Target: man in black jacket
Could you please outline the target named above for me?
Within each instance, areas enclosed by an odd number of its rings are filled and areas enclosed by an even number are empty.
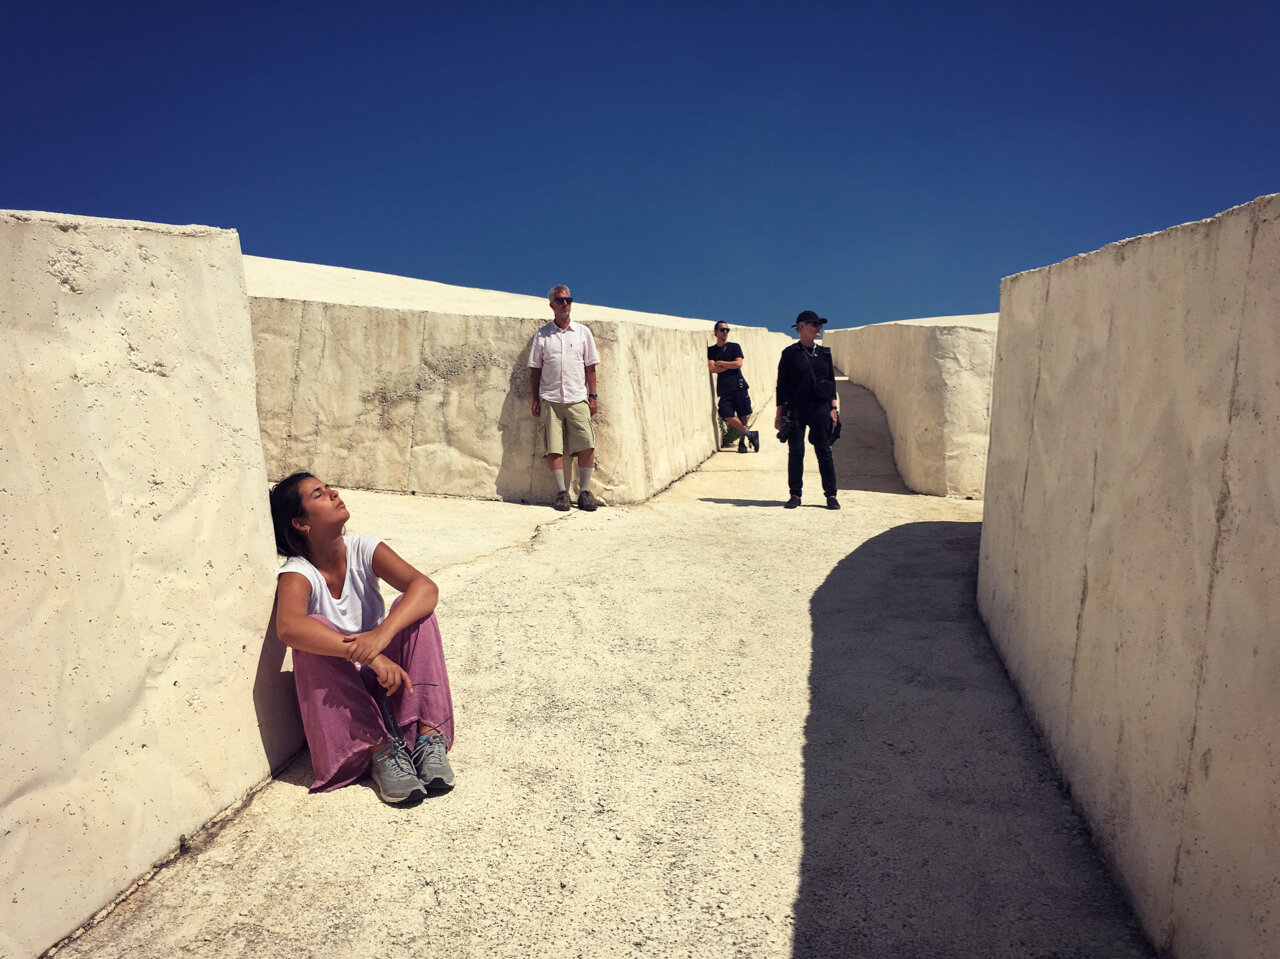
[[[792,510],[800,505],[803,483],[804,443],[806,431],[817,457],[827,508],[834,510],[841,508],[836,496],[836,476],[831,448],[832,434],[839,420],[834,368],[830,349],[816,344],[822,326],[829,321],[806,309],[797,316],[795,327],[799,340],[782,351],[777,374],[775,427],[782,437],[784,418],[791,427],[785,441],[789,443],[788,478],[790,497],[785,506]]]

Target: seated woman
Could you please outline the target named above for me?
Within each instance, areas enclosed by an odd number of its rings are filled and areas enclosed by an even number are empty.
[[[428,790],[452,788],[455,778],[446,754],[454,738],[452,702],[435,610],[438,597],[437,585],[376,538],[343,536],[350,514],[337,492],[310,474],[299,471],[271,488],[270,500],[277,550],[288,558],[279,572],[273,620],[277,636],[292,649],[295,685],[314,770],[313,791],[330,791],[355,781],[371,771],[374,784],[384,803],[400,803],[422,798]],[[380,578],[401,592],[388,614],[377,586]],[[389,728],[379,698],[388,697],[396,728]]]

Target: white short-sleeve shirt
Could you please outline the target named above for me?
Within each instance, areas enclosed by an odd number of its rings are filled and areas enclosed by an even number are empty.
[[[308,603],[308,614],[319,614],[330,620],[343,634],[350,634],[367,631],[379,625],[385,617],[385,604],[378,589],[379,579],[373,571],[372,560],[374,552],[381,541],[374,537],[343,536],[347,554],[347,572],[341,595],[336,598],[332,596],[322,574],[310,561],[301,557],[289,557],[277,573],[296,572],[307,577],[311,585],[311,593]]]
[[[592,334],[588,327],[571,321],[562,331],[553,321],[538,329],[531,347],[528,366],[542,370],[539,386],[540,399],[563,403],[578,403],[587,399],[586,367],[598,365],[600,360]]]

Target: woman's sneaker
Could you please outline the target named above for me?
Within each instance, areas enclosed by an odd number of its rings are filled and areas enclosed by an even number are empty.
[[[382,800],[389,804],[398,804],[425,797],[425,789],[416,771],[414,761],[401,743],[393,742],[385,748],[379,747],[372,756],[372,777],[375,788]]]
[[[417,738],[412,755],[412,762],[422,786],[429,790],[451,789],[454,784],[455,776],[447,757],[445,740],[440,733],[430,733]]]

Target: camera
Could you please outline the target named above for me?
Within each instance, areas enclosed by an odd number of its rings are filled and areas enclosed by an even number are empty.
[[[788,442],[797,425],[796,420],[792,413],[788,410],[783,410],[781,425],[777,433],[778,442],[784,443]]]

